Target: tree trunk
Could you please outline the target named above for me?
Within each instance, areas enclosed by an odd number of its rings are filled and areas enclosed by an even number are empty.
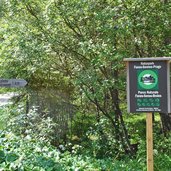
[[[162,132],[166,137],[167,133],[169,133],[171,130],[171,118],[170,114],[162,113],[160,113],[161,120],[161,124]]]
[[[171,131],[171,115],[166,113],[160,113],[161,122],[162,132],[165,136]],[[163,42],[165,47],[166,47],[171,44],[171,35],[169,31],[167,33],[165,30],[164,34],[164,38]],[[167,6],[169,2],[167,1],[169,0],[163,0],[163,3],[165,7],[166,10],[167,8]]]
[[[132,153],[132,151],[130,141],[128,136],[128,132],[123,119],[122,113],[120,107],[119,100],[120,102],[119,97],[119,93],[118,89],[113,88],[113,90],[111,87],[110,91],[113,105],[113,109],[115,113],[115,123],[117,127],[117,131],[116,132],[118,135],[119,139],[122,143],[122,145],[125,151],[127,151],[127,153]],[[116,71],[113,71],[113,75],[116,80],[119,79],[119,74],[118,70],[114,70]]]

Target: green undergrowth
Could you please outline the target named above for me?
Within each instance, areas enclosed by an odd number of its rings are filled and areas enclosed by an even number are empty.
[[[82,139],[79,136],[77,142],[76,140],[68,142],[55,147],[51,145],[44,135],[49,133],[48,129],[48,120],[46,119],[46,124],[42,126],[45,123],[43,118],[41,124],[39,124],[41,131],[39,134],[35,133],[35,126],[30,125],[27,122],[27,130],[23,131],[21,124],[22,119],[13,121],[9,126],[10,129],[4,127],[4,130],[0,132],[0,171],[146,171],[146,127],[145,114],[140,115],[124,115],[129,133],[131,144],[137,144],[138,146],[137,152],[133,155],[129,155],[122,151],[122,148],[117,149],[113,137],[107,135],[109,131],[104,129],[106,128],[107,121],[104,119],[100,122],[90,129]],[[154,171],[170,171],[171,165],[171,136],[165,137],[160,133],[159,121],[156,114],[154,125]],[[2,122],[6,122],[8,117],[6,114],[12,109],[5,109],[5,108],[0,111],[3,117]],[[101,130],[105,130],[106,132],[105,136],[101,134]],[[36,117],[35,113],[33,112],[31,118]],[[14,109],[11,112],[16,113]],[[50,120],[49,124],[52,124]]]
[[[33,139],[28,136],[24,137],[19,137],[10,132],[0,132],[0,143],[1,141],[0,150],[0,170],[3,171],[64,171],[146,171],[146,163],[145,144],[143,141],[141,144],[141,148],[135,157],[126,156],[119,160],[114,157],[99,159],[93,156],[90,156],[84,153],[78,153],[78,148],[73,146],[71,151],[65,150],[65,147],[63,146],[64,150],[62,151],[54,147],[47,143],[40,142],[37,140]],[[171,167],[171,158],[169,152],[170,146],[161,153],[162,147],[165,144],[171,143],[171,139],[164,142],[160,141],[159,146],[158,144],[158,149],[154,149],[154,157],[155,161],[154,163],[155,171],[168,171]]]
[[[83,154],[74,154],[74,151],[70,152],[68,151],[62,152],[55,148],[49,144],[44,144],[43,142],[39,142],[33,139],[28,136],[24,138],[15,136],[12,132],[1,132],[0,137],[0,143],[1,141],[0,150],[0,170],[8,171],[12,170],[19,171],[58,171],[75,171],[77,170],[82,171],[86,170],[87,171],[112,170],[121,171],[126,170],[124,171],[133,170],[142,170],[145,164],[141,164],[137,161],[132,159],[131,160],[127,158],[122,161],[117,160],[113,158],[103,159],[97,159],[94,157]]]

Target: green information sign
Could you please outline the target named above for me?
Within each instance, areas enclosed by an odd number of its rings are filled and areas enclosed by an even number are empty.
[[[123,60],[128,62],[127,63],[127,91],[128,111],[131,112],[158,112],[169,113],[171,112],[170,105],[170,62],[171,58],[167,58],[163,57],[164,58],[127,58]]]

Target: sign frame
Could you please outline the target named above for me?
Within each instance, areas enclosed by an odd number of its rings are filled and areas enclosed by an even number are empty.
[[[170,65],[171,57],[154,57],[150,58],[125,58],[124,60],[127,64],[127,104],[128,112],[133,113],[156,112],[167,113],[171,113],[171,109],[170,104],[171,102],[170,97],[171,99],[170,90]],[[148,89],[149,85],[147,84],[143,84],[147,87],[141,87],[142,85],[138,83],[138,73],[141,77],[141,75],[148,75],[150,74],[145,74],[145,72],[148,72],[152,74],[157,80],[159,76],[158,84],[151,84],[151,86],[148,92]],[[148,102],[149,98],[151,100],[157,100],[160,102],[156,103],[158,107],[151,106],[149,105],[153,103],[148,103],[149,106],[138,108],[137,102],[137,99],[140,100],[144,99]],[[159,96],[159,99],[154,97]],[[159,83],[159,88],[154,86],[158,86]],[[146,66],[142,65],[146,63]],[[161,84],[161,78],[163,82]],[[165,87],[163,87],[163,84],[165,84]],[[147,88],[146,90],[144,89],[143,91],[143,88]],[[167,104],[164,102],[167,101]],[[151,99],[148,97],[152,97]],[[136,97],[140,97],[139,99]],[[146,99],[143,97],[147,97]],[[141,105],[142,101],[139,105]],[[133,87],[131,86],[136,85]],[[139,88],[137,87],[140,86]],[[140,89],[139,91],[137,90]]]

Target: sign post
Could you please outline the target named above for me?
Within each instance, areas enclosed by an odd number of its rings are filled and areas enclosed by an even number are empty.
[[[147,113],[146,116],[146,133],[147,149],[147,171],[152,171],[154,170],[153,165],[154,165],[153,162],[154,164],[153,159],[153,133],[152,118],[152,113]]]
[[[154,58],[126,58],[123,60],[127,62],[127,96],[128,112],[137,113],[146,113],[146,130],[147,152],[147,171],[154,171],[153,164],[154,166],[153,159],[153,132],[152,113],[155,112],[167,113],[171,113],[170,96],[170,65],[171,57],[158,57]]]

